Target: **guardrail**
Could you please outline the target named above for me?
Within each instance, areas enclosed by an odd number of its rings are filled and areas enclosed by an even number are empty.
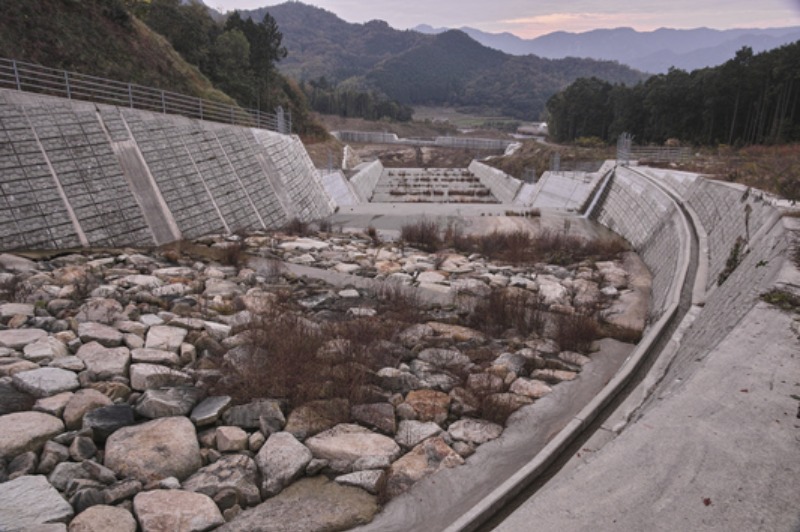
[[[8,88],[28,92],[162,113],[185,116],[191,118],[270,130],[287,134],[291,133],[291,114],[278,107],[275,114],[225,104],[169,91],[72,72],[45,67],[12,59],[0,58],[0,88]]]

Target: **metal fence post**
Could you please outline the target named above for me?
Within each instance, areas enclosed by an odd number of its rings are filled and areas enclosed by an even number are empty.
[[[21,91],[21,84],[16,60],[12,60],[12,64],[15,77],[15,79],[17,90]]]
[[[162,112],[163,114],[167,114],[166,113],[165,94],[163,90],[160,90],[161,94]]]
[[[203,120],[203,100],[198,98],[199,106],[200,121],[201,120]]]
[[[69,80],[68,71],[64,71],[64,75],[66,88],[67,98],[71,100],[71,89]]]
[[[128,87],[129,107],[131,108],[135,107],[133,105],[133,97],[132,90],[132,86],[129,82]]]

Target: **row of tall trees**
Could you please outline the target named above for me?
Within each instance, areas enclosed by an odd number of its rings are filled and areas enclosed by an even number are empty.
[[[341,87],[336,87],[323,77],[319,79],[301,83],[301,87],[307,98],[310,106],[313,110],[323,114],[333,114],[345,117],[354,117],[375,120],[385,119],[404,122],[412,120],[413,109],[372,91],[362,91]]]
[[[189,62],[193,64],[218,87],[246,107],[268,110],[279,104],[286,84],[276,71],[276,63],[286,57],[287,51],[282,45],[282,35],[274,19],[267,12],[261,22],[256,22],[249,18],[243,19],[236,11],[220,23],[212,18],[207,7],[199,1],[182,2],[178,0],[128,0],[131,9],[154,30],[166,37],[172,46]]]
[[[633,133],[638,143],[661,143],[670,138],[701,145],[743,145],[800,141],[800,41],[774,50],[755,55],[749,47],[742,48],[734,58],[720,66],[688,72],[673,68],[666,74],[656,75],[634,86],[614,85],[596,78],[580,78],[564,90],[551,97],[547,104],[549,131],[557,141],[569,142],[581,137],[597,137],[611,143],[623,132]]]

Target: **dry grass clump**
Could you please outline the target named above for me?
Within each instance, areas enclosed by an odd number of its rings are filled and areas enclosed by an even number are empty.
[[[439,225],[436,221],[426,218],[422,218],[412,223],[404,224],[401,228],[401,232],[400,237],[402,241],[429,252],[434,252],[440,249],[442,242],[440,236],[440,230]]]
[[[541,297],[518,290],[493,290],[488,297],[480,300],[469,316],[469,322],[471,326],[491,336],[499,336],[511,327],[523,336],[528,336],[533,333],[539,334],[543,332],[546,321],[545,306]]]
[[[575,313],[569,314],[557,314],[555,320],[555,330],[554,339],[558,344],[561,351],[571,351],[583,353],[589,353],[593,342],[601,337],[601,329],[593,312],[587,311],[576,311]]]
[[[293,218],[285,225],[280,230],[288,235],[297,236],[308,236],[312,233],[310,224],[298,218]]]

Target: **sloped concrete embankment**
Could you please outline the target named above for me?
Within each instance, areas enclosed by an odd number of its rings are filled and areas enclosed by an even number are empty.
[[[182,238],[191,238],[212,232],[276,227],[295,217],[306,220],[328,216],[335,208],[299,139],[266,131],[199,121],[175,116],[0,90],[0,249],[162,244]]]
[[[788,258],[791,245],[800,235],[800,226],[795,218],[784,218],[771,200],[744,187],[706,180],[691,174],[636,168],[635,173],[618,169],[598,219],[628,234],[631,241],[647,236],[636,228],[635,219],[651,208],[645,175],[655,180],[681,199],[706,240],[708,276],[703,284],[695,283],[695,289],[706,292],[692,312],[694,319],[670,340],[674,347],[668,361],[659,361],[659,375],[647,377],[653,384],[630,420],[610,442],[585,454],[583,462],[558,475],[495,529],[513,531],[534,519],[542,530],[676,529],[707,530],[796,530],[800,521],[795,500],[800,484],[800,466],[796,463],[797,424],[791,421],[797,409],[795,381],[784,376],[797,374],[799,337],[791,316],[759,302],[759,296],[774,286],[800,292],[800,273]],[[656,273],[659,267],[647,253],[648,242],[640,251]],[[631,214],[621,211],[626,204]]]

